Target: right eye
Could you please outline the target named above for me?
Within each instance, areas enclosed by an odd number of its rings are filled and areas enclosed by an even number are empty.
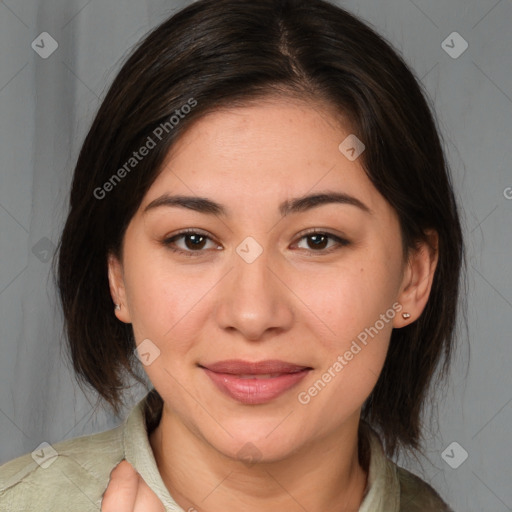
[[[188,229],[169,237],[162,241],[163,244],[174,252],[194,257],[198,256],[202,253],[204,248],[209,240],[215,247],[217,251],[221,246],[216,245],[210,237],[204,233],[196,230]],[[177,246],[177,241],[183,241],[185,245]]]

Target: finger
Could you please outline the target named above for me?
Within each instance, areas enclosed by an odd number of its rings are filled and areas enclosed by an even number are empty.
[[[152,490],[146,483],[143,478],[139,474],[139,482],[137,495],[135,501],[134,512],[166,512],[165,508],[163,504],[157,496]]]
[[[133,512],[138,488],[138,475],[131,465],[125,459],[118,464],[118,466],[111,472],[109,484],[104,494],[102,501],[101,512]]]

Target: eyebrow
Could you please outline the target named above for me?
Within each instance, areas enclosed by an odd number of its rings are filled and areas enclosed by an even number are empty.
[[[282,217],[290,214],[302,212],[327,204],[342,204],[354,206],[369,214],[373,214],[372,210],[360,200],[352,196],[345,193],[335,192],[326,192],[313,194],[303,196],[284,201],[279,206],[279,211]],[[222,205],[212,200],[202,197],[164,194],[151,202],[145,207],[144,212],[163,206],[172,207],[179,207],[193,210],[201,213],[226,217],[228,214],[226,208]]]

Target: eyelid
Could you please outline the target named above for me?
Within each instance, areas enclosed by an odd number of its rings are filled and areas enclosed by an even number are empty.
[[[348,242],[349,240],[342,234],[334,234],[330,228],[309,228],[300,232],[296,235],[298,240],[306,236],[316,234],[323,234],[342,241]]]

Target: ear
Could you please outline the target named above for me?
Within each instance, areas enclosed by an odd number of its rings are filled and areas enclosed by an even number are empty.
[[[397,300],[403,307],[400,314],[395,316],[393,323],[393,327],[399,328],[411,323],[418,319],[425,307],[429,297],[438,260],[438,233],[431,229],[426,231],[427,241],[419,241],[416,246],[410,250],[408,259],[404,273],[399,295]],[[403,318],[402,313],[409,313],[410,317],[406,319]]]
[[[121,309],[114,309],[114,313],[119,320],[125,323],[131,323],[131,319],[127,305],[123,268],[122,264],[117,257],[112,254],[108,254],[108,275],[110,291],[114,303],[119,305]]]

